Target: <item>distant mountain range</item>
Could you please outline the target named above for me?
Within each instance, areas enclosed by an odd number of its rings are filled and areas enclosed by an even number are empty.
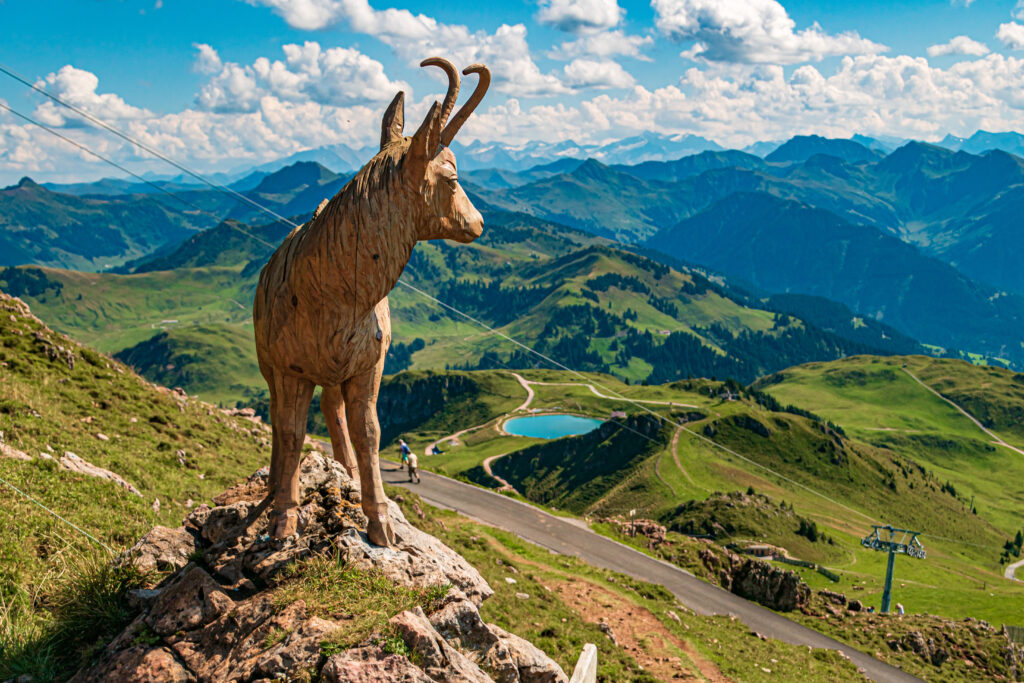
[[[669,161],[706,151],[724,151],[724,147],[713,141],[697,135],[681,134],[673,135],[645,132],[632,137],[596,144],[585,144],[570,140],[555,142],[531,141],[516,145],[476,142],[466,145],[456,141],[452,147],[458,158],[461,170],[501,169],[508,171],[520,171],[566,159],[594,159],[608,165],[634,165],[649,161]],[[299,161],[314,161],[338,172],[356,170],[377,150],[373,147],[353,149],[340,143],[300,152],[258,166],[238,168],[231,176],[231,180],[236,180],[253,171],[267,173]],[[936,145],[952,150],[979,154],[996,148],[1024,157],[1024,134],[1014,132],[994,133],[980,130],[968,138],[960,138],[949,135]],[[785,146],[784,156],[790,154],[793,147],[830,139],[814,135],[801,135],[788,140],[756,142],[739,151],[765,158]],[[870,137],[858,134],[851,137],[848,141],[875,152],[885,155],[906,144],[910,139],[881,136]],[[768,161],[785,161],[781,156]]]
[[[17,185],[0,189],[0,266],[28,263],[92,270],[99,270],[118,265],[131,258],[146,255],[166,244],[179,242],[197,231],[216,224],[216,217],[182,210],[182,206],[170,207],[150,196],[81,197],[51,191],[25,177]]]
[[[985,348],[992,354],[1024,359],[1020,343],[1024,322],[1024,295],[998,295],[995,290],[972,281],[948,264],[921,254],[917,248],[871,226],[854,224],[824,210],[762,192],[733,194],[702,212],[654,235],[648,244],[660,251],[738,276],[766,291],[810,294],[842,302],[855,311],[884,322],[912,336],[957,348]]]
[[[453,145],[462,171],[489,171],[520,172],[551,164],[594,159],[608,165],[635,165],[652,161],[668,162],[707,151],[725,151],[722,146],[702,136],[684,134],[672,135],[647,132],[635,136],[598,144],[583,144],[570,140],[555,142],[531,141],[516,145],[476,142],[466,145],[456,141]],[[252,189],[263,176],[299,162],[314,162],[343,175],[350,175],[377,151],[373,146],[353,148],[340,143],[298,152],[263,164],[241,166],[230,172],[205,174],[211,181],[240,190]],[[847,140],[829,139],[814,135],[802,135],[786,140],[756,142],[738,151],[774,162],[804,160],[811,155],[806,152],[818,145],[821,152],[834,155],[839,142],[855,143],[851,150],[863,149],[885,155],[912,140],[881,136],[870,137],[856,134]],[[996,133],[979,130],[967,139],[948,135],[936,146],[977,154],[996,149],[1024,157],[1024,134],[1014,132]],[[47,189],[72,194],[121,194],[158,192],[145,183],[123,179],[108,178],[94,182],[64,184],[42,183]],[[200,189],[207,187],[188,176],[180,175],[147,175],[147,179],[169,189]],[[848,161],[856,160],[846,155],[838,155]]]
[[[538,150],[561,158],[529,167],[525,150],[478,146],[459,150],[463,184],[478,206],[517,214],[659,251],[683,262],[712,269],[766,296],[783,293],[821,296],[848,306],[853,316],[884,321],[906,336],[941,347],[963,349],[1024,365],[1024,272],[1015,262],[1024,245],[1018,219],[1024,206],[1024,159],[998,149],[978,154],[912,141],[886,154],[886,141],[795,136],[762,157],[735,150],[708,149],[666,161],[648,159],[632,164],[573,158],[583,148],[570,142]],[[121,272],[174,268],[172,252],[191,249],[189,237],[224,220],[223,229],[266,224],[268,217],[256,208],[208,187],[184,184],[178,179],[156,181],[176,196],[141,191],[140,185],[108,180],[56,192],[27,180],[0,192],[0,245],[4,264],[33,263],[90,270],[119,267]],[[254,170],[232,182],[234,191],[294,222],[303,222],[319,202],[334,195],[349,178],[315,161],[299,161],[273,172]],[[651,156],[658,147],[714,146],[706,140],[644,136],[594,149],[608,159]],[[1013,143],[1014,136],[979,134],[959,143],[963,146]],[[266,228],[266,237],[276,243],[287,224]],[[470,171],[474,162],[508,164]],[[207,264],[199,254],[190,266]]]

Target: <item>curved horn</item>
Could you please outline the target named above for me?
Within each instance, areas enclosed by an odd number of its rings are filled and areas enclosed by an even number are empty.
[[[473,64],[463,69],[463,74],[477,73],[479,79],[478,84],[470,98],[459,110],[443,130],[440,139],[442,146],[449,146],[451,142],[462,126],[474,111],[487,92],[491,79],[490,70],[484,64]]]
[[[457,69],[449,60],[439,57],[431,57],[421,61],[420,67],[433,66],[440,67],[447,74],[449,82],[448,90],[442,105],[440,124],[443,128],[450,114],[453,109],[457,99],[460,87],[460,78]]]

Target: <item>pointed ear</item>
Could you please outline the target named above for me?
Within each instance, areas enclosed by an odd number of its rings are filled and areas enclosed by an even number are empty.
[[[441,106],[439,102],[435,101],[421,125],[413,137],[407,157],[417,172],[425,171],[427,163],[432,159],[437,150],[439,142],[441,129]]]
[[[381,139],[381,149],[391,142],[401,139],[404,126],[404,92],[400,91],[395,97],[385,112],[382,122]]]

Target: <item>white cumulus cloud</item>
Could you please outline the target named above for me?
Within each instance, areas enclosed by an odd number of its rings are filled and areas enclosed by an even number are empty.
[[[600,60],[584,58],[578,58],[566,65],[564,69],[566,83],[572,87],[579,88],[620,88],[632,86],[634,82],[633,77],[624,70],[622,66],[611,60],[604,59]]]
[[[989,53],[989,48],[984,44],[974,40],[965,35],[958,35],[946,43],[932,45],[927,48],[927,54],[932,57],[951,55],[960,55],[983,56]]]
[[[100,81],[96,75],[88,71],[76,68],[69,64],[37,81],[36,86],[102,120],[123,120],[145,118],[153,115],[147,110],[129,105],[118,95],[110,93],[96,93]],[[71,126],[82,125],[80,117],[55,102],[48,100],[40,104],[35,110],[35,114],[42,122],[52,126]]]
[[[799,31],[783,6],[774,0],[651,0],[657,15],[656,26],[669,38],[679,41],[694,41],[693,47],[682,54],[686,57],[725,62],[788,64],[819,60],[827,56],[866,54],[875,54],[886,51],[886,47],[861,37],[855,32],[829,34],[816,24]]]
[[[243,112],[256,110],[265,95],[271,95],[280,100],[295,102],[309,101],[338,106],[390,100],[398,90],[408,90],[408,84],[388,78],[381,63],[351,48],[322,48],[318,42],[308,41],[302,45],[290,44],[282,46],[285,60],[271,60],[262,56],[249,65],[241,65],[231,62],[223,63],[215,51],[207,45],[197,45],[197,69],[209,74],[212,64],[221,66],[202,87],[197,97],[197,104],[204,110],[227,112]]]
[[[315,30],[322,29],[338,21],[343,14],[345,4],[344,0],[245,0],[248,4],[256,6],[270,6],[291,26],[305,30]]]
[[[502,24],[492,33],[471,30],[464,25],[446,24],[424,14],[415,14],[407,10],[391,8],[378,11],[365,0],[246,0],[251,4],[271,7],[293,27],[307,30],[320,29],[345,20],[353,31],[370,35],[391,47],[402,58],[414,65],[428,55],[444,55],[460,66],[481,62],[491,68],[496,89],[521,96],[547,96],[570,92],[555,74],[542,72],[533,59],[526,38],[526,26]]]
[[[199,73],[206,74],[214,74],[222,71],[223,65],[218,53],[214,48],[207,44],[193,43],[193,46],[198,52],[194,65],[194,70]]]
[[[540,23],[553,26],[563,31],[574,33],[599,31],[616,27],[624,13],[615,0],[540,0],[540,8],[537,14],[537,19]]]
[[[1015,22],[1001,23],[995,36],[1008,48],[1012,50],[1019,50],[1024,49],[1024,26]]]
[[[605,58],[620,55],[650,61],[641,53],[641,49],[654,43],[652,36],[628,35],[620,29],[616,30],[589,34],[580,36],[574,40],[563,42],[548,52],[548,56],[554,59],[567,60],[582,56],[589,56]]]

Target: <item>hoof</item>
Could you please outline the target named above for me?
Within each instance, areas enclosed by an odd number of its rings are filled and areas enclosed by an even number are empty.
[[[299,532],[299,513],[295,508],[276,512],[276,521],[274,524],[274,529],[273,536],[278,539],[283,539],[296,534]]]
[[[396,536],[388,516],[384,515],[377,519],[372,518],[368,521],[367,530],[367,535],[371,543],[384,547],[391,547],[396,541]]]

